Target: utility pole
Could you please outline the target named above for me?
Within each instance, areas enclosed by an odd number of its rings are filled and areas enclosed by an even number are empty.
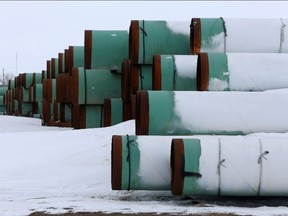
[[[18,59],[17,50],[16,53],[16,75],[18,75]]]
[[[4,67],[3,70],[3,76],[2,85],[4,85]]]

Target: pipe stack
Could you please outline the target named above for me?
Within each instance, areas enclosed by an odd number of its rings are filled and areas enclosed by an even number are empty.
[[[6,111],[6,91],[8,90],[8,86],[7,85],[3,85],[1,86],[0,87],[0,114],[4,114]]]
[[[122,102],[114,103],[110,102],[116,99],[121,99],[121,62],[128,57],[128,32],[123,30],[116,30],[98,31],[86,30],[85,33],[84,49],[85,55],[85,67],[73,67],[72,72],[72,93],[73,91],[72,101],[73,107],[77,108],[73,114],[73,118],[76,122],[73,128],[93,128],[97,127],[108,126],[122,122]],[[107,101],[105,106],[103,101]]]
[[[197,195],[228,196],[286,196],[288,186],[285,172],[279,171],[278,167],[286,167],[288,163],[284,159],[287,146],[288,119],[286,102],[288,97],[287,68],[287,35],[285,27],[288,19],[205,19],[193,18],[191,22],[190,41],[190,55],[170,55],[158,54],[153,56],[153,68],[152,87],[153,91],[145,89],[141,91],[137,88],[136,105],[136,135],[119,136],[115,134],[112,138],[112,154],[111,181],[113,190],[171,190],[172,194],[193,196]]]
[[[40,118],[41,111],[42,105],[42,95],[41,99],[34,90],[36,88],[42,90],[42,86],[41,73],[21,73],[16,77],[8,82],[8,88],[5,93],[6,97],[5,101],[6,107],[6,114],[11,115]]]
[[[287,176],[284,171],[288,165],[285,155],[287,148],[288,117],[287,113],[288,83],[287,70],[288,36],[286,28],[288,19],[237,19],[215,18],[192,18],[190,22],[177,22],[132,20],[128,31],[113,31],[88,30],[84,32],[84,46],[71,46],[55,58],[47,60],[46,69],[42,71],[40,82],[32,81],[31,75],[22,74],[10,81],[5,94],[6,113],[14,115],[40,115],[44,125],[57,126],[71,126],[77,129],[108,126],[130,119],[136,118],[136,134],[123,136],[116,135],[112,136],[111,169],[112,190],[171,190],[173,195],[254,196],[286,196],[288,191]]]
[[[132,20],[129,29],[129,59],[123,62],[122,85],[122,99],[125,104],[124,106],[125,120],[131,119],[135,118],[135,111],[136,94],[138,90],[152,90],[153,57],[155,54],[178,55],[185,55],[189,54],[189,22],[183,21],[178,21],[136,20]]]

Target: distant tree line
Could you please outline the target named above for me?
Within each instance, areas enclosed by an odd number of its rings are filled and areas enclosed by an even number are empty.
[[[8,81],[11,79],[14,79],[15,75],[14,73],[10,72],[5,72],[4,74],[4,70],[0,77],[0,85],[8,85]]]

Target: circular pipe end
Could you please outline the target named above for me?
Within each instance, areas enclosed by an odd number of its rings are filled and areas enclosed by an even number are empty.
[[[208,54],[206,53],[200,53],[198,57],[197,68],[197,90],[200,91],[206,91],[208,90],[209,80],[209,65]]]
[[[149,100],[148,91],[139,91],[137,92],[136,101],[136,135],[148,135],[149,129]]]
[[[183,169],[184,165],[183,163],[184,155],[184,146],[183,139],[172,139],[171,150],[170,162],[171,172],[171,190],[173,195],[182,195],[183,191],[184,183]]]
[[[192,18],[190,26],[190,50],[191,54],[199,54],[201,51],[201,19],[199,18]]]
[[[161,90],[162,88],[161,84],[162,82],[162,77],[161,60],[161,56],[159,55],[154,55],[153,58],[152,76],[152,90]]]
[[[111,180],[112,190],[121,190],[122,178],[122,137],[118,135],[113,135],[112,137],[111,164]]]

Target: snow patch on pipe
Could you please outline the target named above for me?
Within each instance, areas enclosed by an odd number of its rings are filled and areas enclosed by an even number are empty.
[[[208,90],[219,91],[223,91],[229,88],[229,84],[227,80],[221,80],[217,78],[211,78],[209,81]]]
[[[166,24],[167,28],[171,30],[171,32],[172,32],[176,34],[181,34],[185,35],[190,36],[190,22],[182,21],[166,21]]]
[[[146,188],[158,190],[166,190],[170,189],[171,174],[170,167],[170,150],[171,146],[170,145],[172,137],[165,137],[137,136],[138,147],[140,152],[139,172],[138,174],[140,179],[140,188]]]
[[[259,53],[278,53],[280,49],[281,28],[282,26],[280,19],[236,19],[230,18],[232,19],[225,19],[225,23],[227,31],[226,44],[227,49],[226,52],[238,52]]]
[[[260,91],[272,89],[287,88],[288,86],[288,54],[270,53],[227,53],[228,62],[228,66],[230,74],[229,79],[229,86],[231,90],[242,91],[252,90],[253,91]]]
[[[192,79],[196,78],[197,70],[197,64],[198,56],[196,55],[175,55],[174,57],[177,74],[179,77],[188,78],[192,78]]]
[[[193,92],[175,91],[174,106],[174,111],[181,124],[182,127],[194,134],[196,133],[201,134],[225,134],[229,133],[236,134],[245,134],[261,132],[287,132],[288,126],[288,114],[287,116],[288,105],[287,101],[288,91],[287,89],[282,89],[280,90],[272,90],[264,92]]]
[[[224,52],[225,37],[224,32],[222,32],[216,35],[211,37],[209,41],[203,40],[201,42],[201,52]]]

